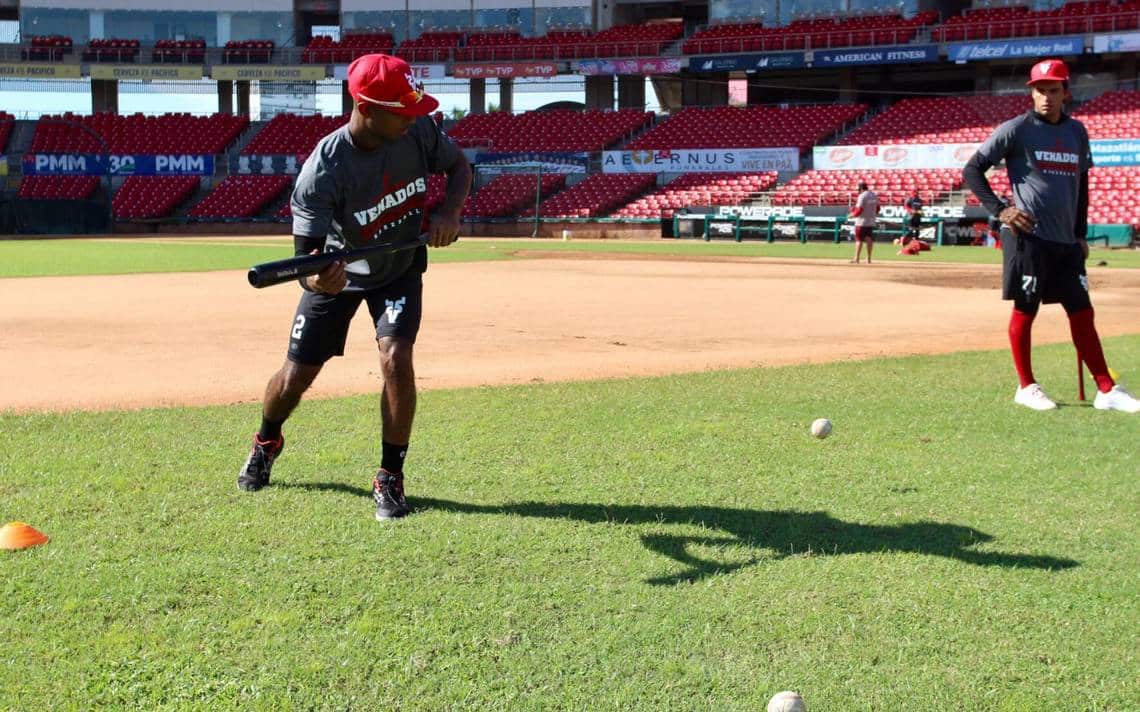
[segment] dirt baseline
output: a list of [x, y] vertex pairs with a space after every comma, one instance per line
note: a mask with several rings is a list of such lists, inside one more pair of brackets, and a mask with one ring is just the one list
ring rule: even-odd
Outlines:
[[[425, 279], [425, 319], [416, 348], [417, 376], [421, 389], [649, 375], [710, 369], [1005, 347], [1009, 306], [998, 298], [998, 266], [879, 264], [870, 266], [818, 261], [780, 261], [733, 258], [700, 260], [558, 253], [511, 261], [432, 265]], [[299, 290], [291, 285], [253, 291], [240, 271], [206, 273], [16, 279], [1, 280], [0, 411], [96, 410], [259, 401], [266, 381], [282, 362]], [[366, 309], [359, 310], [344, 357], [329, 362], [309, 397], [327, 397], [379, 390], [377, 355]], [[1140, 321], [1140, 272], [1094, 269], [1091, 274], [1099, 331], [1105, 336], [1136, 332]], [[1036, 344], [1069, 340], [1068, 325], [1059, 306], [1044, 307], [1033, 332]]]

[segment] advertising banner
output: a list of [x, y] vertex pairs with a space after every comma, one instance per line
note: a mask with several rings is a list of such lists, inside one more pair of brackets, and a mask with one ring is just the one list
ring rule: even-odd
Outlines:
[[202, 66], [179, 66], [167, 64], [161, 65], [122, 65], [90, 64], [89, 69], [89, 74], [92, 79], [115, 80], [183, 80], [190, 81], [203, 79]]
[[588, 154], [581, 152], [536, 152], [518, 153], [496, 152], [482, 152], [476, 154], [474, 162], [480, 171], [488, 173], [503, 169], [530, 168], [541, 168], [545, 171], [561, 173], [586, 173], [588, 161]]
[[557, 74], [557, 65], [553, 62], [523, 63], [518, 62], [514, 63], [459, 63], [452, 65], [452, 76], [456, 78], [499, 78], [522, 77], [551, 77]]
[[1083, 53], [1084, 43], [1082, 36], [1065, 36], [1059, 37], [1019, 40], [1009, 40], [969, 43], [954, 43], [949, 45], [948, 59], [956, 63], [1011, 58], [1070, 55]]
[[695, 72], [749, 71], [766, 71], [784, 69], [802, 68], [806, 66], [804, 52], [781, 52], [777, 53], [734, 55], [702, 56], [689, 58], [689, 69]]
[[293, 66], [251, 65], [214, 65], [211, 69], [211, 78], [216, 80], [231, 81], [239, 80], [284, 82], [319, 81], [326, 78], [325, 68], [321, 65]]
[[116, 176], [143, 175], [147, 176], [214, 175], [214, 155], [113, 155], [91, 154], [26, 154], [22, 163], [23, 174], [28, 175], [105, 175], [109, 173]]
[[1119, 140], [1090, 140], [1094, 166], [1131, 166], [1140, 165], [1140, 139], [1121, 139]]
[[619, 151], [603, 151], [602, 167], [604, 173], [663, 173], [696, 171], [707, 172], [799, 171], [799, 152], [797, 148], [718, 149], [686, 149]]
[[76, 79], [81, 78], [81, 69], [79, 64], [44, 64], [0, 63], [0, 78], [35, 78], [58, 79]]
[[1093, 38], [1093, 52], [1098, 53], [1129, 52], [1140, 51], [1140, 32], [1131, 32], [1133, 33], [1111, 34], [1095, 35]]
[[299, 171], [302, 163], [296, 155], [239, 155], [230, 158], [230, 173], [236, 175], [296, 175]]
[[817, 50], [811, 54], [814, 67], [871, 65], [911, 63], [925, 63], [939, 61], [939, 45], [909, 45], [891, 46], [857, 49]]
[[586, 75], [638, 75], [669, 74], [679, 72], [688, 62], [688, 58], [670, 58], [662, 59], [579, 60], [576, 65], [576, 73]]
[[8, 176], [8, 162], [6, 156], [0, 156], [0, 176]]
[[[418, 80], [423, 82], [443, 80], [446, 76], [445, 68], [444, 64], [410, 64], [413, 74]], [[340, 80], [347, 80], [347, 64], [333, 66], [333, 78]]]
[[817, 170], [868, 170], [891, 169], [960, 168], [971, 158], [981, 143], [957, 143], [955, 144], [847, 145], [815, 147], [813, 151], [813, 167]]

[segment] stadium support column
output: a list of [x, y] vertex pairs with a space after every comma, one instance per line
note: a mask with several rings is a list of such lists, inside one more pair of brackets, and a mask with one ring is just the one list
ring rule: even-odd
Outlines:
[[499, 110], [508, 113], [513, 113], [513, 78], [499, 78]]
[[640, 75], [623, 75], [618, 77], [618, 109], [628, 108], [641, 110], [645, 110], [645, 78]]
[[856, 73], [854, 68], [845, 68], [840, 70], [839, 77], [839, 102], [856, 102]]
[[342, 114], [347, 115], [352, 113], [354, 106], [354, 102], [350, 93], [349, 93], [347, 80], [342, 80]]
[[92, 108], [92, 112], [107, 112], [118, 113], [118, 80], [92, 79], [91, 82]]
[[728, 104], [728, 72], [713, 73], [687, 76], [682, 79], [682, 106], [724, 106]]
[[596, 75], [594, 76], [585, 76], [586, 109], [612, 110], [614, 106], [614, 77], [610, 75]]
[[250, 108], [250, 80], [239, 80], [236, 82], [237, 92], [237, 115], [249, 117], [251, 113]]
[[469, 92], [470, 98], [470, 114], [482, 114], [486, 112], [486, 80], [482, 78], [474, 78], [470, 80], [470, 88]]
[[217, 80], [218, 108], [218, 113], [225, 114], [234, 114], [233, 88], [233, 80]]

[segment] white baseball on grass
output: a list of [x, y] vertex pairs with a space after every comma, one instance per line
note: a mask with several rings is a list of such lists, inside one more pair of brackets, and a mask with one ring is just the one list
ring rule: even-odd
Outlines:
[[832, 424], [830, 420], [826, 418], [819, 418], [814, 420], [811, 426], [811, 433], [814, 437], [822, 439], [828, 437], [832, 430]]
[[802, 698], [797, 692], [791, 691], [782, 691], [772, 697], [767, 706], [767, 712], [806, 712], [806, 707]]

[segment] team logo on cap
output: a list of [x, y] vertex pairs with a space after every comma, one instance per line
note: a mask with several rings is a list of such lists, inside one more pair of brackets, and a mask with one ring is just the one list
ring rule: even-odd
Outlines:
[[1040, 69], [1040, 73], [1047, 74], [1050, 70], [1052, 66], [1052, 61], [1046, 61], [1039, 65]]
[[414, 98], [412, 103], [419, 103], [422, 99], [424, 92], [422, 81], [418, 81], [413, 74], [409, 73], [404, 75], [411, 90], [409, 94], [406, 98]]

